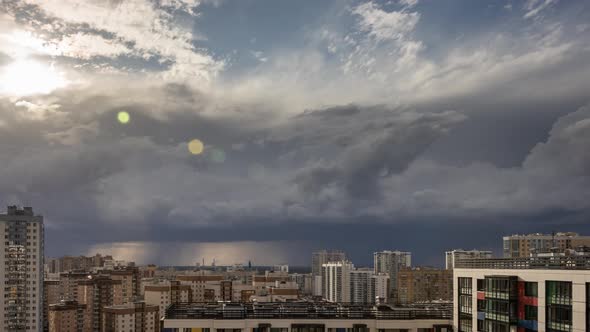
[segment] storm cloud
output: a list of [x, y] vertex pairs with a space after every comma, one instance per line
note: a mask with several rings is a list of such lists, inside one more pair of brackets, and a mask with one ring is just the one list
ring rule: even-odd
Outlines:
[[[264, 1], [266, 11], [294, 13], [272, 35], [263, 21], [249, 22], [262, 15], [259, 7], [220, 1], [35, 2], [10, 0], [0, 5], [0, 166], [0, 203], [30, 205], [46, 217], [48, 255], [111, 252], [137, 261], [165, 263], [167, 247], [186, 252], [171, 264], [191, 264], [214, 251], [228, 264], [260, 255], [259, 263], [306, 263], [309, 251], [325, 246], [342, 247], [363, 262], [359, 251], [386, 249], [415, 250], [403, 234], [436, 233], [416, 261], [434, 264], [439, 250], [477, 245], [497, 251], [501, 240], [485, 238], [493, 232], [582, 230], [590, 215], [590, 90], [590, 42], [584, 24], [590, 14], [586, 4], [554, 1], [542, 7], [530, 2], [518, 9], [457, 2], [456, 6], [489, 24], [485, 27], [453, 14], [439, 15], [440, 4], [416, 2], [347, 1], [346, 6], [308, 3], [292, 7]], [[231, 19], [236, 11], [245, 11], [245, 21], [234, 20], [235, 29], [252, 22], [252, 37], [239, 42], [207, 17]], [[22, 80], [13, 70], [33, 63], [47, 69], [38, 91], [34, 81], [16, 90]], [[481, 232], [470, 240], [444, 235], [445, 226], [451, 232]], [[196, 138], [204, 143], [203, 154], [191, 154], [186, 145]], [[317, 6], [312, 21], [303, 8]], [[119, 111], [130, 115], [127, 123], [118, 122]], [[328, 238], [333, 229], [343, 230], [339, 238]]]

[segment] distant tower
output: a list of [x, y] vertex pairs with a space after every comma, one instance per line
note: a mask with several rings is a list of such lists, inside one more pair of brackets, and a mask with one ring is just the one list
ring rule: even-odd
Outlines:
[[252, 264], [250, 259], [248, 262], [248, 269], [251, 270], [252, 268]]

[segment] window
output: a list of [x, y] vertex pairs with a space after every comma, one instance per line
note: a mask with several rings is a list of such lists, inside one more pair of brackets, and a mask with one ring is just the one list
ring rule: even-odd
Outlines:
[[538, 297], [538, 286], [537, 282], [525, 282], [524, 285], [524, 294], [525, 296], [534, 297]]
[[525, 320], [537, 320], [538, 318], [538, 309], [536, 306], [526, 305], [524, 307], [524, 312]]
[[562, 331], [568, 332], [572, 331], [572, 282], [554, 281], [546, 281], [546, 328], [547, 332]]

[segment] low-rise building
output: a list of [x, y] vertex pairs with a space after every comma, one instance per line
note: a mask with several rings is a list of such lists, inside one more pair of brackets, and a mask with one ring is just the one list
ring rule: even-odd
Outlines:
[[343, 331], [366, 332], [452, 332], [452, 315], [450, 306], [435, 306], [429, 307], [399, 308], [383, 305], [379, 306], [330, 303], [296, 302], [285, 302], [283, 303], [222, 303], [214, 305], [203, 303], [180, 304], [171, 306], [167, 309], [166, 316], [162, 321], [163, 331], [168, 332], [201, 331], [261, 332], [265, 331], [288, 332], [338, 332]]

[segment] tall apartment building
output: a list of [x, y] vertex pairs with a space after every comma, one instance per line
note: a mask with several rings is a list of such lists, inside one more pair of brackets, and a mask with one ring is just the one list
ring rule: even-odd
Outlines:
[[43, 315], [44, 319], [43, 324], [43, 331], [49, 331], [48, 321], [48, 317], [49, 312], [48, 310], [50, 305], [59, 303], [61, 301], [62, 297], [59, 280], [45, 280], [44, 283], [43, 306]]
[[450, 269], [452, 270], [457, 260], [466, 259], [492, 258], [493, 256], [492, 251], [472, 250], [455, 249], [453, 250], [445, 252], [445, 265], [446, 269]]
[[375, 303], [387, 303], [389, 300], [390, 279], [388, 274], [384, 273], [380, 273], [378, 274], [374, 274], [372, 278], [372, 282], [374, 286], [375, 298]]
[[0, 265], [0, 331], [41, 331], [43, 327], [43, 283], [44, 237], [43, 216], [35, 215], [31, 206], [20, 209], [15, 206], [7, 206], [7, 213], [0, 215]]
[[458, 262], [454, 270], [454, 323], [455, 331], [464, 332], [478, 331], [503, 332], [515, 331], [562, 332], [581, 332], [590, 330], [590, 259], [584, 256], [572, 257], [561, 256], [557, 257], [545, 257], [506, 259], [483, 259]]
[[100, 276], [93, 276], [89, 279], [78, 282], [78, 303], [86, 305], [84, 315], [83, 328], [83, 332], [100, 332], [103, 317], [103, 311], [106, 306], [118, 305], [123, 304], [122, 287], [122, 282], [119, 280], [114, 280], [107, 276], [98, 275]]
[[374, 253], [374, 271], [376, 274], [381, 273], [387, 273], [390, 278], [390, 292], [389, 297], [392, 298], [395, 296], [395, 290], [397, 286], [397, 275], [400, 270], [411, 267], [411, 252], [395, 251], [382, 251]]
[[79, 304], [75, 301], [64, 301], [57, 304], [50, 305], [48, 309], [48, 332], [79, 332], [83, 331], [84, 316], [86, 305], [82, 304]]
[[122, 289], [122, 303], [128, 303], [136, 301], [139, 297], [140, 293], [140, 275], [139, 268], [135, 267], [123, 267], [112, 270], [103, 271], [101, 272], [110, 276], [112, 280], [117, 280], [121, 281]]
[[358, 269], [350, 271], [350, 302], [354, 303], [365, 304], [375, 303], [375, 294], [374, 273], [372, 269]]
[[346, 255], [343, 251], [337, 250], [321, 250], [312, 253], [312, 276], [321, 276], [322, 272], [322, 265], [327, 263], [334, 262], [346, 261]]
[[166, 308], [171, 304], [186, 302], [192, 302], [192, 293], [190, 285], [181, 285], [179, 281], [171, 281], [166, 283], [152, 284], [148, 284], [144, 286], [144, 297], [146, 304], [153, 305], [158, 305], [160, 316], [163, 316]]
[[120, 305], [108, 306], [104, 308], [101, 331], [104, 332], [160, 332], [159, 317], [159, 310], [158, 306], [146, 304], [145, 302], [136, 302]]
[[322, 265], [322, 292], [325, 299], [331, 302], [351, 302], [351, 281], [350, 279], [351, 273], [354, 269], [354, 265], [347, 261], [343, 261], [337, 262], [326, 263]]
[[553, 234], [544, 234], [538, 233], [523, 235], [512, 235], [503, 237], [503, 249], [504, 257], [506, 258], [529, 257], [532, 252], [539, 251], [547, 251], [552, 248], [556, 248], [562, 251], [582, 246], [590, 246], [590, 236], [582, 236], [577, 233], [569, 232], [561, 232]]
[[418, 268], [407, 269], [399, 271], [397, 281], [398, 282], [395, 303], [400, 304], [405, 304], [421, 302], [437, 301], [439, 300], [448, 301], [452, 300], [453, 270], [431, 268], [423, 267]]

